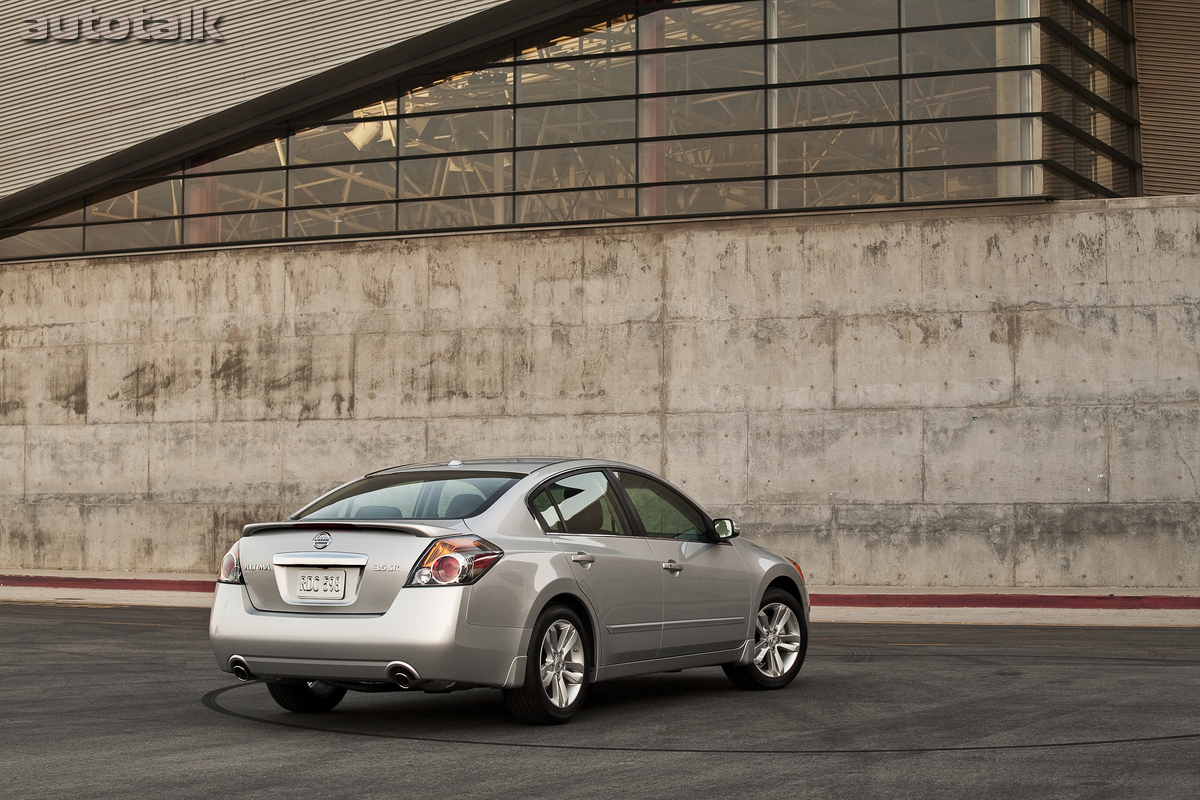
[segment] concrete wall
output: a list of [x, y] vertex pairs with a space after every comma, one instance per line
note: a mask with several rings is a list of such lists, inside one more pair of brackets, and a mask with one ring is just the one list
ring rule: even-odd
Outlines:
[[718, 512], [738, 516], [746, 534], [797, 558], [815, 584], [1200, 586], [1200, 197], [790, 217], [247, 249], [0, 266], [0, 567], [209, 572], [245, 522], [279, 517], [342, 480], [389, 464], [480, 455], [550, 453], [618, 458], [661, 471]]

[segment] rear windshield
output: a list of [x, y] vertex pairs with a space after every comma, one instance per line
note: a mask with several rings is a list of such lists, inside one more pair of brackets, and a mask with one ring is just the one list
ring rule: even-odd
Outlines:
[[411, 472], [370, 476], [348, 485], [295, 514], [294, 519], [333, 520], [450, 520], [466, 518], [481, 513], [523, 476], [514, 474], [490, 472], [465, 472], [464, 471]]

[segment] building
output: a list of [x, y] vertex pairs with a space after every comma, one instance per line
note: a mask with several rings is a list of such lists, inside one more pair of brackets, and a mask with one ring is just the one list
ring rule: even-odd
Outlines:
[[[588, 452], [645, 463], [746, 521], [747, 530], [805, 561], [817, 582], [986, 585], [1200, 585], [1200, 521], [1200, 263], [1200, 170], [1193, 161], [1200, 84], [1192, 53], [1200, 17], [1186, 2], [1111, 0], [765, 0], [643, 3], [398, 3], [393, 44], [261, 92], [164, 131], [114, 119], [130, 136], [94, 150], [85, 163], [31, 153], [39, 174], [0, 200], [0, 255], [7, 296], [0, 447], [15, 455], [0, 556], [16, 566], [195, 569], [219, 552], [241, 522], [289, 509], [314, 491], [383, 463], [524, 451]], [[47, 16], [43, 49], [57, 33], [71, 26]]]

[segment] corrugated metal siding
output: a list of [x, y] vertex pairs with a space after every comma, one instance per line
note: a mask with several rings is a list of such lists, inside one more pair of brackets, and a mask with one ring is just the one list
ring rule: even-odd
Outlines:
[[0, 198], [148, 139], [376, 51], [502, 4], [504, 0], [329, 0], [242, 0], [237, 4], [96, 2], [91, 8], [107, 17], [126, 17], [143, 9], [168, 18], [195, 7], [224, 17], [218, 27], [224, 42], [69, 41], [30, 42], [21, 38], [21, 21], [40, 14], [76, 16], [83, 12], [78, 1], [35, 3], [25, 0], [0, 0], [0, 179]]
[[1145, 195], [1171, 195], [1200, 193], [1200, 88], [1200, 5], [1194, 0], [1135, 0], [1134, 5], [1139, 91], [1143, 172], [1143, 191]]

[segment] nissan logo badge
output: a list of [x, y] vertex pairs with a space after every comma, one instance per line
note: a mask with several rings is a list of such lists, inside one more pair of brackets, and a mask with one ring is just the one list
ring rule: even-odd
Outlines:
[[331, 543], [332, 537], [328, 532], [321, 532], [314, 537], [313, 542], [315, 549], [324, 549]]

